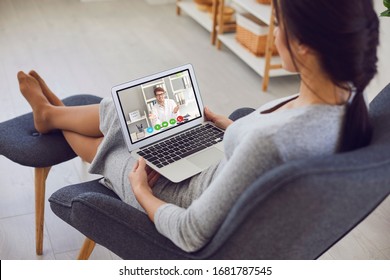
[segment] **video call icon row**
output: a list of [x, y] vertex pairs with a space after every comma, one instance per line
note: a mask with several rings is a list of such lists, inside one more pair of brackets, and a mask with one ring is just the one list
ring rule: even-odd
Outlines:
[[169, 120], [169, 123], [166, 121], [165, 121], [160, 124], [153, 125], [155, 126], [153, 127], [149, 127], [146, 129], [147, 133], [151, 133], [155, 130], [158, 131], [163, 128], [165, 128], [169, 126], [169, 124], [173, 125], [177, 124], [175, 123], [177, 122], [181, 123], [184, 119], [183, 116], [178, 116], [177, 119], [172, 118], [172, 119]]

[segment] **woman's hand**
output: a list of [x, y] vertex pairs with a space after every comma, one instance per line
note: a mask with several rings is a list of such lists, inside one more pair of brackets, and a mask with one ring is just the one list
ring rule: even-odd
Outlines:
[[218, 115], [209, 110], [206, 106], [204, 110], [206, 120], [213, 122], [216, 126], [220, 128], [225, 130], [229, 125], [233, 123], [233, 121], [226, 117], [222, 115]]
[[132, 189], [137, 200], [140, 204], [145, 210], [149, 217], [154, 223], [154, 217], [155, 213], [159, 207], [165, 203], [165, 202], [155, 197], [152, 192], [152, 188], [160, 176], [160, 174], [148, 167], [144, 159], [140, 157], [135, 165], [133, 169], [128, 176]]
[[133, 169], [129, 174], [128, 176], [131, 186], [136, 197], [142, 193], [143, 191], [147, 191], [151, 193], [152, 193], [152, 189], [154, 185], [160, 176], [161, 175], [157, 172], [153, 170], [148, 166], [146, 164], [145, 160], [141, 157], [140, 157], [135, 165]]

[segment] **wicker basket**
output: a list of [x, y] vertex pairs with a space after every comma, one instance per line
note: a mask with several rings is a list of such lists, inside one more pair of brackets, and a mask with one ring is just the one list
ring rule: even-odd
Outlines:
[[[249, 14], [236, 14], [237, 23], [236, 36], [236, 40], [249, 50], [251, 52], [257, 56], [264, 56], [266, 51], [268, 32], [268, 26], [262, 22], [258, 19]], [[272, 54], [277, 55], [278, 53], [274, 45]]]
[[195, 3], [198, 10], [205, 12], [207, 12], [212, 9], [212, 0], [194, 0]]
[[271, 1], [273, 0], [257, 0], [258, 3], [263, 4], [271, 4]]
[[[224, 6], [223, 22], [226, 23], [230, 22], [234, 20], [235, 9], [229, 6]], [[210, 10], [209, 15], [211, 19], [213, 17], [212, 10]], [[219, 18], [219, 7], [217, 7], [217, 18]]]
[[197, 4], [206, 5], [211, 5], [213, 4], [213, 0], [195, 0], [193, 1]]

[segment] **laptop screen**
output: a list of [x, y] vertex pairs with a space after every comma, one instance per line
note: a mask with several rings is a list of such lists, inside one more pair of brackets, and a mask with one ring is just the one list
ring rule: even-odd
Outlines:
[[173, 128], [202, 117], [202, 113], [200, 109], [199, 102], [196, 97], [192, 80], [188, 69], [175, 73], [126, 88], [117, 91], [118, 99], [123, 117], [126, 121], [126, 127], [132, 144], [138, 143], [146, 139], [165, 132]]

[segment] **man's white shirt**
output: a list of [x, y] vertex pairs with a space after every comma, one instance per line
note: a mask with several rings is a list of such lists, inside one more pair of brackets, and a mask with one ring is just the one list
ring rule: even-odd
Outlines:
[[164, 102], [164, 106], [163, 106], [158, 103], [153, 106], [151, 114], [152, 113], [156, 118], [151, 119], [153, 126], [157, 124], [162, 124], [163, 121], [169, 122], [170, 119], [175, 119], [181, 114], [178, 110], [177, 113], [173, 113], [174, 110], [177, 105], [176, 104], [173, 100], [169, 99], [165, 99]]

